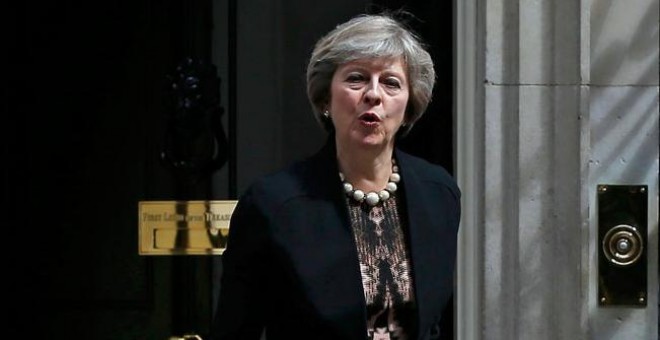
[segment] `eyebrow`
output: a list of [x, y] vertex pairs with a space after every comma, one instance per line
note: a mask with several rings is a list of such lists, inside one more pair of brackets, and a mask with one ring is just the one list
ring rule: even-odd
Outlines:
[[[386, 76], [393, 76], [400, 79], [406, 79], [406, 76], [405, 71], [403, 72], [396, 71], [389, 68], [385, 68], [387, 69], [382, 69], [381, 73]], [[367, 67], [360, 65], [352, 65], [348, 67], [346, 67], [343, 71], [343, 73], [348, 74], [352, 72], [369, 72], [369, 67]]]

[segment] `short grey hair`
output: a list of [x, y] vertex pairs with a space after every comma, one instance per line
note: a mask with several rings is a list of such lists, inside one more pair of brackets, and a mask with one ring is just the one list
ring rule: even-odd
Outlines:
[[323, 113], [330, 101], [330, 86], [335, 72], [340, 65], [355, 60], [369, 58], [379, 58], [402, 57], [405, 64], [409, 83], [409, 99], [404, 120], [405, 125], [402, 132], [407, 133], [414, 124], [422, 115], [430, 102], [435, 81], [435, 72], [432, 59], [420, 40], [413, 32], [405, 27], [402, 23], [387, 15], [365, 15], [357, 16], [346, 22], [341, 24], [318, 40], [312, 53], [307, 69], [307, 92], [308, 98], [313, 108], [315, 118], [327, 132], [332, 131], [333, 127], [331, 122], [324, 118]]

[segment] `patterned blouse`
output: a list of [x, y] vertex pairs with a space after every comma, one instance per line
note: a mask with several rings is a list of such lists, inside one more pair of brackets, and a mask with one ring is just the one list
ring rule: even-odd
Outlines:
[[394, 194], [391, 198], [372, 207], [365, 203], [360, 203], [348, 198], [348, 204], [353, 231], [357, 247], [364, 292], [367, 306], [367, 329], [368, 339], [375, 340], [402, 340], [415, 338], [415, 306], [410, 257], [397, 204], [397, 198]]

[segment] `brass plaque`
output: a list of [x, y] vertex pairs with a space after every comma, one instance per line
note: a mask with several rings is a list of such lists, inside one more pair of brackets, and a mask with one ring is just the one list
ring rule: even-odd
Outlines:
[[226, 245], [230, 219], [237, 202], [233, 200], [223, 201], [139, 201], [139, 255], [211, 255], [222, 254]]

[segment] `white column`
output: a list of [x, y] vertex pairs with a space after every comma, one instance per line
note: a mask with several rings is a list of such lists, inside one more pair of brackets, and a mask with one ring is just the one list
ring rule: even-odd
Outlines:
[[[457, 60], [457, 133], [458, 139], [457, 176], [465, 194], [459, 257], [459, 283], [457, 326], [459, 339], [597, 339], [612, 338], [649, 339], [657, 336], [658, 102], [658, 0], [604, 1], [467, 0], [457, 2]], [[649, 185], [651, 198], [649, 220], [649, 307], [642, 310], [598, 309], [595, 302], [596, 272], [595, 185], [604, 181], [619, 184], [623, 181]], [[593, 162], [608, 159], [608, 164]]]
[[[588, 223], [591, 234], [589, 245], [589, 293], [588, 297], [589, 323], [593, 339], [657, 339], [658, 333], [658, 145], [659, 88], [658, 84], [659, 44], [658, 40], [659, 24], [659, 0], [632, 0], [623, 2], [610, 0], [590, 0], [590, 42], [589, 55], [590, 87], [588, 118], [585, 123], [590, 135], [588, 139], [588, 157], [583, 160], [589, 164], [587, 184], [583, 190], [589, 205]], [[597, 254], [599, 246], [596, 241], [597, 230], [596, 209], [596, 184], [645, 184], [649, 186], [648, 245], [648, 299], [646, 308], [598, 308], [597, 298]]]

